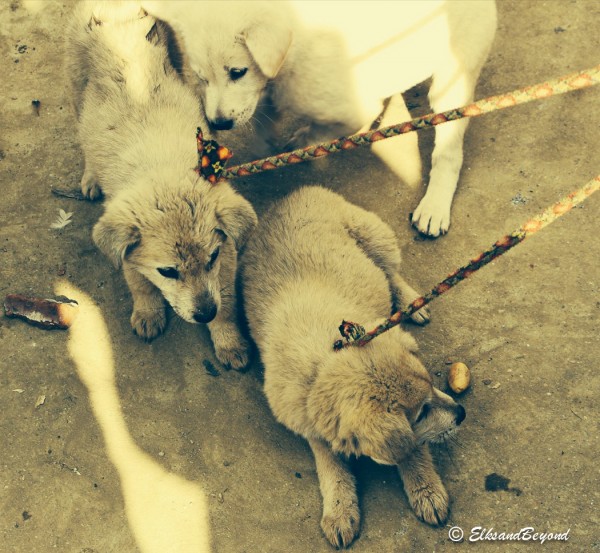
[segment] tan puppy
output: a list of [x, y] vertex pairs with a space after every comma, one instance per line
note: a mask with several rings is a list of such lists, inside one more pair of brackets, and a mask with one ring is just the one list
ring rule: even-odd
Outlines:
[[[253, 1], [244, 0], [221, 2], [212, 1], [142, 0], [149, 11], [173, 25], [185, 48], [192, 71], [196, 73], [208, 120], [214, 130], [228, 130], [254, 122], [257, 131], [269, 138], [270, 120], [278, 114], [295, 115], [309, 123], [294, 133], [289, 145], [298, 147], [331, 139], [369, 126], [382, 112], [384, 99], [393, 97], [381, 121], [382, 127], [411, 119], [400, 93], [432, 77], [429, 98], [432, 109], [437, 112], [459, 107], [472, 101], [478, 76], [489, 52], [496, 28], [495, 0], [441, 0], [359, 1], [345, 2], [321, 0], [317, 3], [304, 0], [291, 2]], [[428, 190], [413, 215], [412, 222], [420, 232], [436, 237], [449, 229], [451, 205], [463, 161], [463, 141], [467, 119], [437, 126]], [[414, 187], [421, 182], [421, 168], [416, 133], [373, 145], [374, 149], [404, 181]], [[253, 115], [272, 103], [276, 111], [258, 119]]]
[[[346, 202], [339, 195], [318, 187], [307, 187], [292, 193], [265, 215], [262, 223], [249, 241], [241, 262], [244, 303], [251, 333], [259, 349], [265, 371], [265, 392], [276, 419], [308, 440], [315, 457], [323, 501], [322, 529], [331, 544], [346, 548], [358, 534], [360, 517], [354, 479], [342, 457], [350, 455], [366, 455], [380, 463], [398, 466], [409, 502], [418, 518], [432, 525], [442, 524], [448, 516], [448, 495], [432, 463], [427, 443], [444, 441], [464, 419], [466, 411], [448, 396], [435, 388], [427, 371], [414, 354], [418, 346], [412, 336], [396, 327], [361, 348], [351, 347], [335, 353], [332, 346], [342, 319], [358, 322], [370, 328], [389, 315], [393, 304], [409, 302], [419, 295], [399, 277], [400, 254], [394, 234], [376, 215]], [[425, 311], [414, 314], [416, 322], [425, 323], [430, 315]]]
[[83, 192], [92, 199], [105, 195], [105, 212], [94, 228], [93, 237], [96, 244], [118, 267], [122, 267], [134, 301], [131, 323], [135, 332], [144, 339], [151, 340], [163, 331], [166, 324], [164, 298], [185, 321], [193, 323], [208, 323], [217, 358], [226, 365], [239, 369], [247, 363], [247, 344], [240, 334], [236, 322], [234, 285], [238, 251], [256, 224], [256, 215], [250, 204], [227, 184], [211, 185], [193, 170], [198, 165], [195, 136], [197, 126], [206, 127], [197, 99], [180, 80], [167, 54], [166, 39], [161, 26], [141, 9], [138, 2], [94, 2], [78, 5], [67, 38], [67, 66], [78, 123], [80, 141], [85, 157], [85, 169], [81, 184]]

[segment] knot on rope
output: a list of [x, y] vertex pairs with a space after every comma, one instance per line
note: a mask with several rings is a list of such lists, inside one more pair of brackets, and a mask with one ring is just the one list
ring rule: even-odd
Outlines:
[[[342, 320], [342, 322], [338, 329], [341, 335], [346, 341], [346, 343], [353, 342], [362, 338], [365, 336], [366, 332], [365, 328], [361, 325], [350, 321]], [[334, 343], [334, 349], [337, 350], [342, 349], [343, 345], [343, 340], [339, 340]]]
[[220, 145], [215, 140], [204, 140], [200, 126], [198, 127], [196, 137], [198, 156], [198, 166], [196, 171], [212, 184], [216, 184], [225, 168], [226, 162], [234, 155], [229, 149]]

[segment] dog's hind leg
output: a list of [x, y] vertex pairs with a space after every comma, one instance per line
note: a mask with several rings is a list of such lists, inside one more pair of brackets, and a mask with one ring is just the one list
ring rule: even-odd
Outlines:
[[449, 508], [449, 499], [448, 494], [439, 476], [436, 471], [427, 445], [422, 445], [397, 466], [403, 482], [404, 488], [410, 504], [417, 517], [425, 522], [434, 526], [440, 526], [447, 520]]
[[[401, 256], [396, 237], [390, 227], [386, 224], [375, 214], [352, 204], [348, 204], [347, 217], [346, 223], [349, 234], [363, 251], [377, 266], [383, 270], [388, 279], [395, 309], [401, 308], [420, 296], [399, 274]], [[430, 311], [425, 307], [411, 315], [411, 319], [418, 324], [426, 324], [430, 318]]]
[[348, 547], [359, 533], [360, 523], [360, 514], [354, 478], [345, 461], [333, 453], [328, 445], [319, 440], [309, 440], [309, 444], [314, 454], [321, 493], [323, 500], [323, 515], [321, 521], [321, 527], [330, 543], [338, 549]]
[[124, 274], [132, 296], [133, 302], [133, 310], [131, 318], [131, 323], [134, 333], [146, 341], [150, 341], [162, 333], [166, 325], [166, 313], [164, 300], [160, 291], [134, 268], [130, 267], [128, 263], [124, 263], [123, 268]]

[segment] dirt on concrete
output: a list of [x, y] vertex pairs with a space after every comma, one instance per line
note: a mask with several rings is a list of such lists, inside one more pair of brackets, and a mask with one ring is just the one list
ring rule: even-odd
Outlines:
[[[16, 1], [0, 3], [0, 295], [16, 292], [51, 297], [62, 279], [96, 301], [108, 326], [115, 365], [114, 382], [79, 373], [67, 350], [68, 332], [40, 330], [21, 321], [0, 317], [0, 534], [0, 551], [98, 553], [150, 551], [165, 536], [195, 536], [183, 512], [168, 518], [170, 491], [178, 487], [204, 495], [213, 551], [228, 553], [331, 551], [320, 530], [321, 502], [314, 462], [307, 444], [274, 421], [261, 389], [261, 369], [256, 359], [247, 373], [224, 371], [215, 358], [206, 329], [171, 318], [166, 334], [148, 345], [133, 335], [129, 323], [131, 300], [123, 278], [95, 248], [90, 232], [103, 206], [54, 196], [51, 187], [76, 188], [84, 166], [62, 72], [63, 30], [73, 4], [54, 1], [34, 15]], [[453, 503], [447, 527], [431, 528], [418, 521], [409, 508], [395, 469], [361, 459], [355, 462], [362, 514], [361, 535], [351, 548], [355, 552], [446, 551], [519, 551], [533, 544], [524, 541], [507, 543], [473, 531], [476, 526], [512, 534], [528, 526], [539, 532], [568, 533], [568, 541], [533, 545], [548, 551], [600, 551], [600, 490], [598, 473], [600, 260], [598, 225], [600, 197], [594, 197], [433, 303], [432, 322], [424, 328], [411, 328], [437, 385], [444, 390], [449, 363], [461, 360], [471, 368], [473, 383], [459, 399], [468, 411], [458, 446], [435, 454]], [[437, 240], [422, 239], [411, 227], [408, 218], [424, 191], [408, 189], [369, 151], [340, 154], [325, 163], [307, 164], [234, 182], [261, 214], [272, 201], [303, 184], [322, 183], [384, 218], [396, 231], [403, 249], [405, 278], [422, 292], [547, 206], [600, 173], [599, 110], [600, 90], [594, 87], [484, 116], [471, 121], [465, 144], [465, 158], [449, 234]], [[475, 96], [480, 98], [597, 65], [600, 52], [600, 4], [594, 0], [547, 1], [499, 0], [499, 30]], [[449, 528], [462, 527], [465, 539], [482, 537], [473, 544], [451, 542]], [[426, 98], [417, 88], [411, 100], [417, 114], [427, 112]], [[432, 132], [420, 134], [425, 167], [431, 153]], [[63, 208], [73, 221], [59, 230], [49, 228]]]

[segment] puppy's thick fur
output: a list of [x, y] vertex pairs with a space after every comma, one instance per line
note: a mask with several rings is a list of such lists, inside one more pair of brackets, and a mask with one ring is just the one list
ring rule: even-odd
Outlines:
[[[259, 349], [265, 371], [265, 392], [276, 419], [309, 441], [315, 457], [323, 500], [322, 528], [328, 540], [336, 547], [347, 547], [358, 534], [360, 518], [354, 480], [342, 456], [366, 454], [378, 462], [398, 466], [410, 504], [419, 518], [433, 525], [443, 524], [448, 515], [448, 495], [432, 463], [427, 443], [442, 441], [464, 420], [465, 410], [442, 392], [433, 387], [431, 377], [414, 354], [418, 346], [412, 336], [396, 327], [361, 348], [351, 347], [335, 353], [332, 346], [342, 319], [354, 321], [370, 328], [389, 315], [393, 305], [412, 301], [419, 295], [399, 277], [400, 254], [394, 234], [377, 216], [345, 201], [336, 194], [317, 186], [300, 189], [273, 207], [249, 241], [241, 262], [245, 309], [251, 334]], [[428, 312], [416, 312], [414, 319], [423, 324], [428, 318]]]
[[122, 267], [133, 298], [132, 326], [135, 332], [148, 341], [162, 332], [166, 323], [164, 298], [185, 321], [208, 323], [218, 360], [227, 365], [240, 369], [247, 361], [247, 346], [236, 325], [234, 285], [238, 251], [258, 221], [250, 204], [224, 183], [214, 186], [197, 175], [196, 126], [207, 128], [196, 97], [181, 81], [169, 60], [164, 29], [135, 2], [86, 2], [76, 7], [67, 40], [67, 67], [78, 124], [79, 137], [85, 158], [85, 169], [81, 184], [83, 193], [92, 199], [105, 195], [105, 211], [93, 230], [94, 241], [117, 267]]
[[[317, 4], [303, 0], [292, 2], [239, 1], [217, 2], [206, 1], [188, 2], [144, 0], [149, 10], [171, 23], [179, 33], [188, 55], [191, 68], [199, 77], [201, 94], [209, 121], [215, 130], [235, 128], [249, 121], [258, 106], [272, 104], [278, 113], [295, 114], [310, 122], [293, 135], [290, 145], [301, 146], [340, 136], [371, 124], [382, 111], [382, 100], [391, 98], [380, 124], [389, 125], [411, 119], [400, 93], [432, 76], [429, 98], [433, 111], [449, 110], [471, 102], [479, 74], [489, 52], [496, 28], [495, 0], [417, 0], [355, 2], [321, 1]], [[437, 126], [428, 190], [413, 215], [413, 223], [420, 232], [435, 236], [447, 232], [450, 222], [450, 210], [463, 159], [463, 141], [467, 119]], [[376, 144], [374, 149], [404, 181], [413, 186], [421, 181], [421, 168], [416, 133]], [[258, 132], [270, 129], [269, 118], [258, 119]]]

